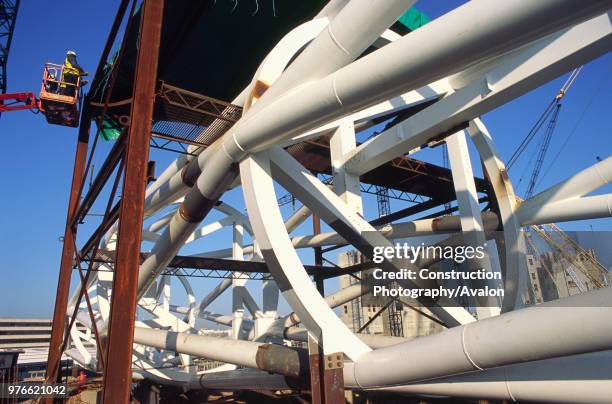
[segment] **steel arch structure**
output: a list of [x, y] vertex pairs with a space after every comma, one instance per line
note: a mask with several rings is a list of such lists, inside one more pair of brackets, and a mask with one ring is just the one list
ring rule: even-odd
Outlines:
[[[211, 146], [171, 164], [146, 190], [143, 239], [153, 245], [141, 264], [138, 281], [138, 303], [141, 314], [136, 323], [133, 363], [135, 376], [187, 388], [290, 388], [295, 380], [305, 379], [303, 359], [286, 345], [292, 340], [316, 342], [325, 354], [341, 358], [344, 384], [349, 389], [520, 400], [544, 400], [556, 402], [604, 401], [612, 395], [612, 327], [606, 319], [611, 315], [612, 290], [607, 288], [536, 306], [525, 307], [529, 289], [525, 247], [519, 231], [524, 226], [612, 216], [612, 194], [589, 195], [612, 181], [612, 156], [519, 204], [493, 138], [480, 117], [487, 112], [603, 54], [612, 48], [611, 0], [556, 0], [497, 2], [474, 0], [402, 37], [387, 29], [414, 2], [399, 0], [378, 3], [333, 1], [316, 18], [293, 29], [267, 55], [250, 83], [233, 103], [243, 108], [242, 117]], [[464, 234], [470, 244], [483, 244], [489, 239], [487, 231], [501, 229], [505, 242], [499, 246], [500, 262], [480, 262], [489, 271], [503, 273], [504, 300], [498, 305], [478, 307], [475, 313], [441, 298], [427, 308], [449, 328], [439, 333], [409, 341], [354, 333], [338, 317], [333, 309], [370, 291], [359, 283], [323, 297], [311, 281], [297, 249], [350, 244], [371, 260], [376, 246], [392, 246], [391, 240], [454, 231]], [[364, 219], [359, 176], [397, 157], [408, 155], [441, 141], [447, 144], [459, 215], [374, 226]], [[249, 277], [238, 270], [211, 290], [195, 290], [187, 277], [177, 276], [187, 304], [172, 303], [171, 282], [167, 267], [181, 249], [224, 228], [231, 228], [232, 242], [226, 250], [204, 251], [195, 255], [244, 261], [264, 261], [274, 279], [265, 279], [257, 299], [245, 286]], [[331, 189], [296, 160], [285, 148], [329, 133], [333, 184]], [[100, 261], [86, 288], [95, 312], [96, 328], [104, 333], [108, 324], [113, 266]], [[95, 371], [100, 363], [87, 347], [95, 341], [84, 303], [77, 318], [89, 331], [70, 330], [71, 345], [67, 353], [83, 366]], [[360, 145], [356, 141], [360, 122], [426, 103], [426, 107]], [[481, 212], [467, 140], [476, 146], [497, 210]], [[297, 237], [291, 233], [314, 213], [330, 227], [330, 233]], [[284, 217], [276, 201], [279, 185], [304, 205], [289, 217]], [[198, 317], [230, 327], [227, 339], [205, 335], [195, 322]], [[233, 305], [230, 314], [209, 312], [210, 303], [231, 288]], [[220, 201], [227, 189], [242, 188], [247, 213]], [[199, 356], [225, 363], [198, 373], [193, 361]], [[107, 232], [101, 249], [113, 252], [117, 243], [117, 226]], [[294, 310], [288, 316], [277, 313], [280, 293]], [[387, 272], [398, 271], [398, 263], [386, 258], [378, 265]], [[203, 223], [213, 209], [223, 218]], [[68, 303], [69, 313], [80, 300], [76, 293]], [[594, 376], [595, 367], [609, 377]], [[371, 45], [378, 49], [362, 55]]]

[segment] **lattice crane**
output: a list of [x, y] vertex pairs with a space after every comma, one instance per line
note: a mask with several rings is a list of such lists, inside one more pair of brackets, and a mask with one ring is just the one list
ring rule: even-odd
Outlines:
[[572, 71], [572, 72], [561, 89], [559, 91], [555, 97], [554, 104], [555, 105], [546, 129], [543, 140], [538, 153], [534, 169], [531, 176], [527, 189], [526, 195], [526, 199], [530, 198], [533, 195], [546, 154], [548, 150], [553, 133], [555, 129], [561, 107], [562, 106], [561, 101], [564, 96], [577, 77], [583, 67], [580, 67]]

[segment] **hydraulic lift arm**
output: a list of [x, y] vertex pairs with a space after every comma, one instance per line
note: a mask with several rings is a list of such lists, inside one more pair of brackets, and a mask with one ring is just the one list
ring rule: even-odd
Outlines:
[[21, 110], [39, 110], [39, 102], [35, 97], [34, 93], [28, 92], [21, 93], [12, 93], [0, 94], [0, 113]]

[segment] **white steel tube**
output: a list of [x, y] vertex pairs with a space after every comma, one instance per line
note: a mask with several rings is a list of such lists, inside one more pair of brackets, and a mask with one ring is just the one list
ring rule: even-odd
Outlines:
[[156, 330], [139, 327], [135, 327], [134, 332], [134, 343], [135, 343], [190, 355], [204, 357], [209, 359], [222, 361], [252, 368], [258, 368], [256, 361], [256, 357], [257, 351], [262, 343], [205, 336], [201, 335], [184, 333], [176, 333], [160, 330]]
[[260, 390], [264, 389], [275, 390], [281, 389], [285, 390], [298, 389], [303, 389], [308, 387], [306, 382], [293, 379], [289, 379], [284, 376], [277, 374], [271, 374], [262, 370], [246, 369], [239, 369], [227, 371], [205, 373], [194, 377], [187, 385], [187, 389], [219, 389], [223, 391], [236, 390]]
[[612, 194], [607, 194], [578, 198], [574, 198], [546, 204], [541, 206], [532, 206], [534, 205], [521, 206], [516, 213], [522, 225], [544, 224], [578, 220], [583, 220], [597, 218], [612, 217]]
[[586, 403], [600, 403], [609, 402], [612, 395], [612, 381], [609, 377], [612, 372], [612, 351], [602, 352], [551, 359], [500, 367], [480, 372], [475, 372], [414, 384], [386, 388], [378, 390], [415, 395], [432, 395], [467, 398], [505, 400], [516, 402]]
[[[357, 333], [355, 335], [362, 341], [373, 349], [377, 349], [395, 345], [406, 342], [413, 338], [407, 338], [392, 336]], [[292, 327], [285, 330], [283, 337], [287, 339], [304, 342], [308, 342], [308, 333], [306, 329]]]
[[[500, 367], [479, 372], [474, 372], [413, 384], [388, 387], [373, 387], [366, 390], [404, 394], [412, 396], [436, 396], [462, 398], [507, 400], [514, 402], [530, 401], [564, 403], [607, 403], [612, 395], [612, 381], [607, 377], [612, 371], [612, 352], [607, 351], [590, 354], [577, 355]], [[273, 390], [280, 389], [298, 389], [306, 387], [308, 382], [252, 369], [236, 370], [204, 374], [194, 377], [190, 382], [180, 382], [189, 389], [251, 389], [264, 388]], [[352, 389], [360, 387], [349, 377], [353, 364], [345, 361], [345, 386]]]
[[585, 3], [572, 0], [519, 0], [501, 3], [484, 0], [473, 0], [398, 40], [358, 60], [311, 85], [305, 85], [288, 92], [270, 104], [254, 119], [248, 119], [248, 128], [242, 120], [224, 137], [224, 148], [229, 155], [239, 157], [245, 151], [259, 151], [279, 142], [351, 112], [377, 103], [427, 84], [459, 71], [480, 60], [492, 57], [570, 25], [606, 11], [612, 4], [611, 0], [598, 0]]
[[[459, 231], [461, 230], [460, 219], [458, 216], [445, 216], [436, 218], [389, 224], [376, 229], [384, 236], [390, 239], [403, 238], [433, 234]], [[290, 238], [295, 249], [330, 246], [347, 243], [345, 239], [336, 232], [325, 232], [315, 235], [297, 236]], [[499, 225], [499, 220], [494, 212], [488, 211], [482, 213], [482, 217], [484, 225], [486, 231], [491, 231], [497, 229]], [[231, 256], [231, 249], [222, 249], [195, 255], [200, 256], [219, 258], [223, 258]], [[252, 246], [244, 246], [244, 254], [252, 253]]]
[[[202, 312], [216, 299], [226, 290], [232, 285], [232, 278], [227, 278], [220, 281], [218, 285], [206, 296], [203, 298], [198, 307], [198, 312]], [[231, 256], [231, 250], [230, 253]]]
[[[609, 402], [612, 395], [612, 381], [607, 377], [612, 371], [612, 352], [581, 355], [502, 367], [485, 371], [429, 381], [422, 383], [381, 388], [374, 388], [369, 390], [404, 394], [414, 396], [441, 396], [480, 399], [484, 398], [517, 402], [527, 401], [565, 403], [600, 403]], [[299, 381], [257, 370], [243, 369], [201, 375], [188, 382], [188, 389], [253, 389], [264, 388], [272, 390], [285, 389], [299, 389]], [[350, 379], [345, 381], [345, 387], [355, 388]], [[352, 363], [345, 363], [346, 368], [350, 370]], [[307, 383], [302, 381], [303, 388]]]
[[286, 69], [283, 74], [249, 110], [249, 116], [252, 116], [280, 96], [298, 84], [308, 83], [322, 78], [353, 61], [383, 34], [386, 29], [391, 26], [416, 0], [387, 0], [383, 3], [372, 0], [352, 0], [345, 5], [323, 30]]
[[[353, 377], [358, 386], [366, 388], [397, 385], [517, 363], [612, 349], [612, 323], [606, 320], [612, 316], [612, 287], [602, 289], [515, 311], [446, 330], [434, 335], [418, 338], [410, 342], [366, 353], [355, 363]], [[394, 363], [394, 367], [389, 369], [389, 363]]]
[[521, 203], [519, 210], [530, 211], [537, 211], [538, 208], [550, 203], [580, 197], [596, 190], [612, 182], [612, 156], [611, 156], [589, 167], [569, 178]]
[[311, 215], [311, 211], [307, 206], [303, 205], [290, 216], [285, 222], [285, 226], [289, 234], [294, 230], [301, 224]]
[[134, 342], [140, 344], [174, 352], [213, 359], [233, 364], [280, 374], [293, 377], [306, 377], [308, 373], [308, 355], [306, 351], [279, 345], [233, 339], [212, 337], [195, 334], [181, 333], [137, 327], [134, 333]]

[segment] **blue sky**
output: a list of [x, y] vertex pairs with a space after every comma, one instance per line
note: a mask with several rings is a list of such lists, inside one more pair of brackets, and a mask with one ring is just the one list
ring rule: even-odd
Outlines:
[[[76, 129], [47, 125], [43, 116], [23, 111], [3, 114], [0, 120], [0, 136], [2, 140], [2, 157], [0, 161], [1, 216], [0, 221], [0, 266], [3, 280], [0, 284], [0, 316], [50, 316], [56, 287], [63, 230], [73, 163]], [[22, 1], [8, 64], [8, 92], [39, 91], [41, 68], [45, 62], [61, 63], [67, 50], [76, 50], [81, 65], [93, 73], [115, 12], [118, 1], [78, 2], [59, 1], [41, 11], [39, 1]], [[611, 154], [612, 121], [608, 118], [612, 108], [609, 95], [612, 90], [612, 55], [608, 54], [586, 65], [564, 101], [558, 125], [543, 170], [546, 174], [539, 185], [541, 190], [596, 162], [597, 155], [604, 158]], [[503, 157], [507, 159], [565, 80], [563, 76], [487, 114], [483, 117]], [[524, 192], [531, 170], [526, 164], [534, 149], [533, 144], [509, 174], [516, 185], [526, 171], [518, 193]], [[424, 1], [416, 5], [433, 19], [454, 7], [462, 1]], [[564, 224], [565, 229], [612, 230], [611, 220], [594, 220], [589, 222]], [[176, 154], [153, 151], [151, 158], [157, 160], [158, 174]], [[441, 160], [439, 149], [415, 156], [438, 164]], [[103, 142], [94, 163], [98, 167], [112, 143]], [[233, 191], [223, 199], [242, 207], [240, 191]], [[223, 247], [221, 238], [217, 241], [203, 241], [199, 246], [210, 250]], [[366, 197], [366, 213], [373, 217], [376, 210], [373, 198]], [[96, 223], [93, 217], [82, 229], [81, 234], [89, 234]], [[210, 281], [194, 281], [203, 286], [210, 285]], [[92, 211], [100, 212], [103, 208], [99, 205]]]

